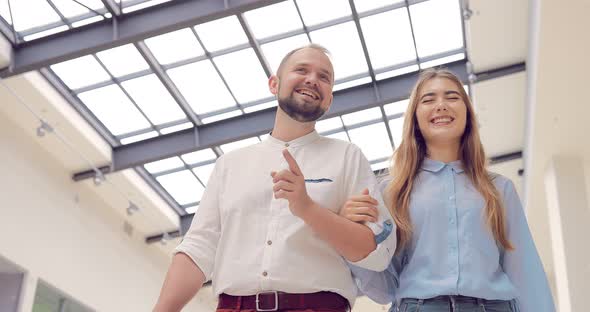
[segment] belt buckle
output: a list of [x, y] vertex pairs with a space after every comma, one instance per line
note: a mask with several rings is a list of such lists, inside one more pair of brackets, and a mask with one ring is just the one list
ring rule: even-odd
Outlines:
[[[261, 292], [256, 294], [256, 311], [262, 312], [273, 311], [278, 311], [279, 306], [278, 299], [278, 291], [264, 291], [266, 292]], [[260, 305], [260, 302], [259, 295], [264, 294], [272, 294], [270, 293], [274, 293], [275, 303], [274, 308], [268, 309], [261, 309], [259, 305]]]

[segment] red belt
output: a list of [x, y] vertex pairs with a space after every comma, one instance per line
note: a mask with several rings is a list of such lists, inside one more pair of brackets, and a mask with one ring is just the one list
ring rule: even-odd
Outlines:
[[218, 309], [235, 309], [239, 307], [241, 309], [251, 309], [257, 311], [277, 311], [285, 309], [289, 310], [308, 309], [343, 309], [345, 312], [349, 305], [347, 299], [338, 294], [330, 292], [322, 292], [302, 294], [294, 294], [272, 291], [267, 292], [261, 292], [256, 295], [244, 296], [235, 296], [224, 294], [219, 295]]

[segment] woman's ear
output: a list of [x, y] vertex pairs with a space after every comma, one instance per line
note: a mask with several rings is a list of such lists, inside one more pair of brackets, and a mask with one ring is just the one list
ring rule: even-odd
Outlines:
[[279, 82], [279, 78], [275, 75], [272, 75], [269, 79], [268, 83], [269, 87], [269, 91], [274, 95], [277, 95], [278, 91]]

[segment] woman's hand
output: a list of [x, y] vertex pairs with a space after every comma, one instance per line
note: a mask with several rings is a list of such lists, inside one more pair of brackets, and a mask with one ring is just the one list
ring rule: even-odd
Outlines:
[[362, 223], [367, 222], [377, 222], [378, 214], [378, 210], [377, 208], [378, 204], [377, 200], [370, 196], [368, 189], [364, 189], [360, 195], [354, 196], [347, 200], [345, 204], [341, 209], [339, 215], [345, 218], [354, 222]]

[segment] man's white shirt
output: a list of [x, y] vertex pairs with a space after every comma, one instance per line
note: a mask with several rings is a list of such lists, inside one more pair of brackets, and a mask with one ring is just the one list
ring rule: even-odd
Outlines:
[[358, 147], [348, 142], [322, 137], [314, 131], [291, 142], [283, 142], [271, 136], [263, 142], [225, 154], [218, 159], [189, 230], [175, 251], [187, 254], [197, 265], [208, 279], [212, 279], [214, 294], [251, 295], [265, 291], [281, 291], [291, 293], [311, 293], [321, 291], [335, 292], [347, 298], [352, 306], [357, 292], [347, 261], [330, 246], [322, 240], [299, 218], [291, 214], [286, 199], [274, 199], [271, 172], [289, 168], [281, 152], [287, 148], [299, 164], [305, 178], [308, 195], [323, 208], [338, 212], [349, 197], [360, 194], [363, 188], [370, 188], [372, 196], [379, 200], [379, 221], [368, 224], [375, 234], [377, 248], [363, 260], [352, 264], [380, 272], [387, 268], [395, 250], [396, 242], [395, 227], [378, 191], [376, 180], [368, 162]]

